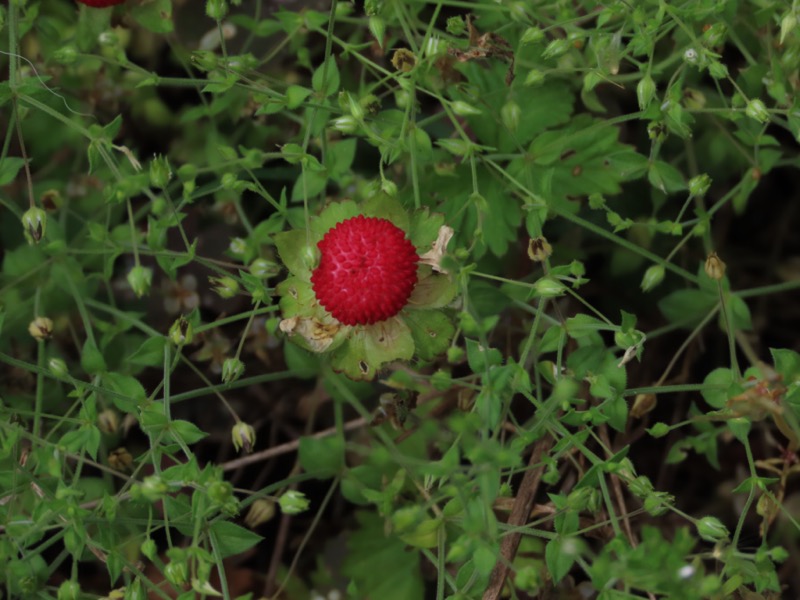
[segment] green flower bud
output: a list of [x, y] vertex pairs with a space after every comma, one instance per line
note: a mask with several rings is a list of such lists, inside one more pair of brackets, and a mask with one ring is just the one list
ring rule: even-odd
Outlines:
[[210, 484], [207, 489], [207, 493], [210, 500], [217, 505], [222, 505], [229, 501], [233, 496], [233, 487], [228, 481], [215, 481]]
[[545, 277], [538, 280], [534, 285], [535, 292], [538, 297], [547, 298], [557, 297], [566, 293], [566, 286], [558, 280], [549, 277]]
[[459, 116], [464, 116], [477, 115], [481, 114], [481, 110], [466, 102], [459, 100], [452, 102], [450, 106], [454, 113]]
[[239, 283], [232, 277], [226, 276], [214, 278], [214, 277], [209, 278], [214, 289], [221, 298], [228, 299], [233, 297], [239, 292]]
[[656, 86], [654, 81], [650, 75], [646, 74], [639, 82], [637, 85], [637, 99], [640, 110], [644, 110], [648, 107], [656, 92]]
[[696, 197], [703, 197], [707, 192], [710, 186], [712, 179], [706, 174], [701, 174], [690, 179], [688, 186], [690, 194]]
[[746, 107], [745, 112], [749, 117], [761, 123], [766, 123], [769, 119], [769, 113], [763, 101], [759, 99], [754, 99], [749, 101]]
[[381, 191], [388, 196], [393, 198], [396, 197], [398, 189], [396, 184], [392, 181], [387, 179], [381, 179]]
[[135, 295], [140, 298], [149, 292], [152, 282], [153, 273], [152, 269], [139, 265], [135, 265], [128, 274], [127, 279], [128, 282]]
[[57, 594], [57, 600], [77, 600], [80, 596], [81, 592], [79, 584], [74, 581], [64, 581], [59, 587]]
[[521, 115], [521, 109], [518, 103], [512, 100], [504, 104], [500, 112], [502, 122], [507, 129], [511, 131], [516, 131], [519, 126]]
[[249, 250], [247, 240], [240, 237], [236, 237], [231, 239], [229, 246], [229, 252], [238, 258], [240, 258], [247, 254]]
[[233, 190], [238, 182], [238, 179], [235, 173], [225, 173], [221, 178], [220, 183], [222, 188], [228, 190]]
[[645, 510], [652, 516], [659, 516], [667, 512], [671, 503], [669, 494], [661, 493], [654, 493], [647, 496], [644, 500], [643, 505]]
[[198, 50], [192, 53], [191, 57], [191, 61], [204, 71], [212, 71], [217, 67], [219, 60], [218, 56], [214, 52]]
[[99, 45], [109, 47], [114, 47], [118, 46], [120, 41], [119, 38], [114, 31], [104, 31], [99, 34], [97, 39]]
[[164, 157], [159, 155], [150, 162], [150, 168], [149, 173], [151, 186], [161, 189], [166, 188], [172, 176], [172, 172], [168, 160]]
[[331, 121], [331, 127], [341, 133], [348, 134], [354, 134], [359, 130], [360, 125], [357, 119], [349, 115], [345, 115]]
[[259, 278], [264, 279], [277, 275], [280, 271], [280, 266], [274, 262], [263, 258], [257, 258], [250, 264], [249, 269], [251, 274]]
[[698, 520], [696, 523], [697, 530], [700, 537], [706, 541], [714, 543], [725, 541], [729, 538], [729, 531], [717, 517], [707, 516]]
[[45, 211], [37, 207], [31, 207], [22, 215], [22, 220], [25, 236], [29, 244], [38, 243], [44, 238], [46, 231], [47, 217]]
[[209, 18], [219, 21], [222, 20], [227, 15], [228, 9], [227, 0], [207, 0], [206, 7], [206, 13]]
[[524, 46], [526, 44], [539, 43], [545, 39], [545, 35], [541, 28], [534, 26], [535, 27], [530, 27], [522, 34], [521, 42]]
[[69, 371], [67, 365], [64, 360], [55, 357], [48, 360], [48, 368], [53, 375], [59, 378], [65, 378], [69, 375]]
[[67, 45], [60, 48], [53, 53], [53, 58], [59, 63], [63, 65], [71, 65], [77, 60], [78, 54], [76, 47], [72, 45]]
[[283, 513], [289, 515], [295, 515], [305, 511], [310, 507], [310, 502], [302, 492], [293, 490], [289, 490], [280, 497], [279, 501], [279, 505]]
[[250, 424], [240, 421], [234, 425], [231, 432], [233, 445], [236, 451], [238, 452], [243, 449], [247, 453], [251, 453], [256, 441], [256, 434], [254, 429]]
[[709, 72], [711, 76], [715, 79], [726, 79], [728, 76], [728, 69], [726, 65], [718, 61], [712, 61], [709, 67]]
[[461, 36], [466, 30], [466, 25], [463, 18], [459, 15], [460, 16], [456, 16], [448, 18], [446, 24], [446, 32], [454, 36]]
[[192, 343], [193, 337], [193, 325], [183, 316], [179, 317], [169, 329], [168, 336], [175, 346], [181, 346]]
[[162, 480], [160, 476], [153, 475], [151, 476], [145, 477], [141, 484], [138, 485], [138, 490], [142, 497], [152, 502], [160, 500], [167, 494], [169, 487], [167, 483]]
[[230, 383], [239, 379], [245, 370], [245, 365], [239, 358], [228, 358], [223, 362], [222, 373], [222, 381], [225, 383]]
[[172, 561], [166, 565], [164, 569], [164, 575], [165, 579], [174, 585], [181, 586], [188, 582], [188, 573], [187, 564], [182, 561]]
[[629, 487], [631, 493], [640, 498], [643, 498], [652, 493], [654, 490], [653, 486], [648, 477], [644, 476], [640, 476], [630, 482]]
[[646, 292], [650, 291], [660, 284], [663, 280], [665, 276], [665, 268], [661, 265], [651, 265], [645, 272], [640, 285], [641, 289]]

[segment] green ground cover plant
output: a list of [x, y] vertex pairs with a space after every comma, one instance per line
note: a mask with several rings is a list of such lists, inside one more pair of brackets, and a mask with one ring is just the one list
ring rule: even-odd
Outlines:
[[776, 599], [800, 595], [798, 452], [800, 425], [798, 141], [800, 137], [800, 5], [778, 0], [363, 0], [128, 0], [114, 3], [65, 0], [9, 0], [0, 14], [0, 280], [0, 597], [32, 599], [421, 599], [575, 598]]

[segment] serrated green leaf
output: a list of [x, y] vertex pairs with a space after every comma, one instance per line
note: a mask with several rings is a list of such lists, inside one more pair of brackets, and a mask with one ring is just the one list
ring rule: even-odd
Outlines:
[[455, 331], [452, 320], [439, 310], [407, 310], [404, 314], [404, 319], [410, 330], [414, 341], [416, 356], [423, 360], [430, 360], [447, 351]]

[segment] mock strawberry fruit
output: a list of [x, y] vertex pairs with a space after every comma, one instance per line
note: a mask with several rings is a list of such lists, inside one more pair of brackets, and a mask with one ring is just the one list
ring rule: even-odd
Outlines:
[[345, 220], [329, 230], [318, 244], [321, 259], [311, 278], [314, 293], [319, 303], [339, 322], [346, 325], [366, 325], [383, 321], [398, 314], [407, 303], [417, 281], [417, 265], [419, 258], [414, 246], [406, 237], [405, 232], [386, 219], [361, 215]]
[[76, 0], [80, 3], [94, 8], [104, 8], [112, 6], [121, 4], [125, 2], [125, 0]]

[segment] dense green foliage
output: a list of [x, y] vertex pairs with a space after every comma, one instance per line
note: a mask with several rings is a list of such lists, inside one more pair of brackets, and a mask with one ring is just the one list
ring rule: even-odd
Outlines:
[[[0, 585], [8, 598], [348, 598], [377, 600], [535, 598], [780, 598], [800, 595], [800, 526], [794, 516], [800, 410], [797, 293], [799, 286], [796, 196], [800, 113], [800, 32], [796, 2], [769, 0], [474, 0], [382, 0], [314, 2], [135, 0], [100, 10], [65, 0], [12, 0], [0, 7], [2, 82], [0, 86], [0, 551]], [[428, 258], [419, 289], [394, 330], [306, 329], [323, 325], [308, 279], [316, 260], [314, 244], [337, 220], [361, 213], [390, 218]], [[438, 255], [431, 244], [452, 231]]]

